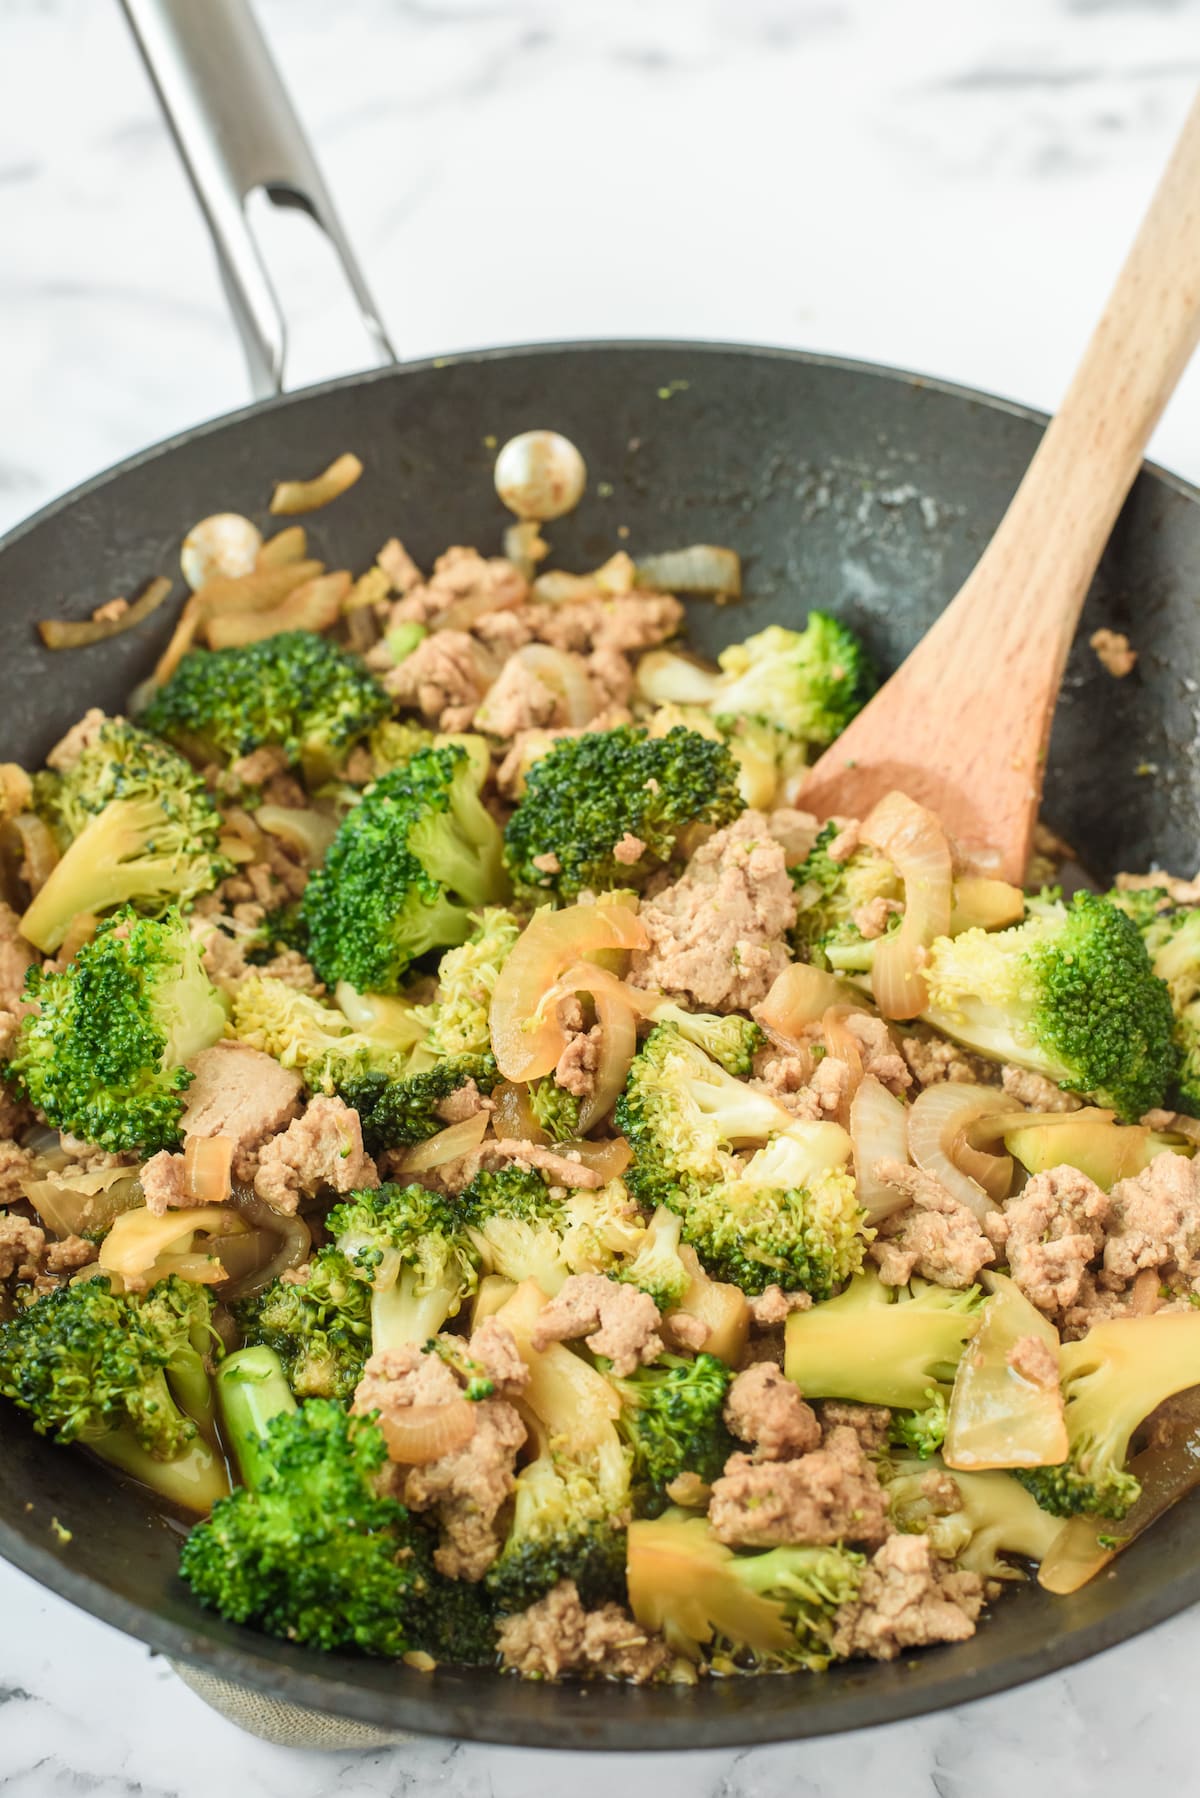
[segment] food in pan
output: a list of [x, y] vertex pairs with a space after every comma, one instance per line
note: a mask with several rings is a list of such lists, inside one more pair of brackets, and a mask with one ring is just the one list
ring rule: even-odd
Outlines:
[[[393, 539], [358, 579], [313, 557], [303, 526], [264, 540], [246, 519], [204, 521], [183, 557], [194, 587], [155, 672], [117, 719], [90, 710], [36, 771], [0, 768], [0, 1391], [50, 1438], [78, 1445], [190, 1522], [180, 1569], [195, 1599], [234, 1620], [321, 1649], [495, 1666], [531, 1677], [682, 1681], [702, 1676], [816, 1670], [965, 1639], [1008, 1581], [1076, 1590], [1178, 1495], [1200, 1381], [1200, 889], [1165, 874], [1120, 879], [1112, 892], [1063, 891], [1069, 850], [1043, 832], [1025, 890], [978, 876], [958, 862], [937, 817], [893, 793], [864, 818], [819, 822], [803, 810], [804, 769], [860, 708], [874, 686], [865, 646], [842, 623], [815, 610], [733, 642], [715, 669], [681, 647], [682, 592], [732, 599], [741, 589], [733, 551], [699, 545], [636, 562], [623, 549], [591, 574], [551, 570], [540, 525], [579, 500], [583, 464], [561, 440], [505, 447], [500, 486], [519, 515], [504, 556], [452, 547], [425, 574]], [[342, 458], [316, 483], [285, 483], [275, 510], [308, 509], [346, 490], [360, 466]], [[50, 631], [47, 641], [87, 645], [134, 616], [107, 603], [95, 630]]]

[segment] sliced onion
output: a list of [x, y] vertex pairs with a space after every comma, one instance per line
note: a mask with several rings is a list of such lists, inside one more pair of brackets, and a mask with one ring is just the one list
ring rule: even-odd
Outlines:
[[183, 609], [170, 642], [155, 668], [154, 681], [160, 686], [173, 674], [183, 656], [192, 646], [202, 623], [211, 615], [224, 611], [243, 612], [260, 608], [272, 608], [297, 587], [319, 575], [325, 566], [320, 561], [302, 560], [268, 566], [239, 577], [218, 577], [209, 581], [189, 598]]
[[298, 849], [309, 866], [317, 866], [323, 861], [337, 832], [337, 826], [331, 818], [310, 808], [288, 807], [264, 804], [257, 809], [255, 820], [260, 829]]
[[943, 1455], [946, 1466], [960, 1472], [1060, 1464], [1066, 1458], [1069, 1446], [1063, 1402], [1056, 1372], [1048, 1384], [1035, 1384], [1015, 1371], [1008, 1357], [1018, 1341], [1032, 1336], [1049, 1350], [1057, 1371], [1060, 1339], [1055, 1328], [1040, 1314], [1010, 1278], [996, 1274], [983, 1275], [990, 1295], [982, 1311], [980, 1325], [960, 1360], [951, 1397]]
[[544, 996], [556, 986], [562, 969], [599, 950], [645, 948], [649, 940], [634, 911], [626, 904], [603, 903], [574, 905], [559, 911], [539, 910], [518, 939], [498, 977], [490, 1005], [489, 1024], [493, 1051], [501, 1074], [508, 1080], [528, 1081], [552, 1071], [569, 1040], [557, 1016], [557, 1007], [543, 1005]]
[[246, 1296], [247, 1292], [261, 1290], [261, 1286], [271, 1282], [259, 1279], [265, 1269], [274, 1261], [279, 1245], [279, 1236], [270, 1230], [255, 1228], [243, 1234], [222, 1239], [220, 1260], [230, 1285], [222, 1298]]
[[558, 605], [596, 596], [595, 582], [590, 575], [580, 575], [563, 570], [550, 570], [538, 576], [531, 585], [531, 597], [537, 601]]
[[599, 1174], [605, 1183], [624, 1174], [632, 1159], [632, 1150], [626, 1138], [619, 1136], [600, 1140], [578, 1138], [565, 1141], [555, 1145], [556, 1153], [571, 1159], [577, 1159], [581, 1165]]
[[321, 632], [329, 629], [338, 619], [342, 604], [352, 584], [350, 573], [340, 570], [319, 576], [295, 588], [273, 608], [244, 612], [223, 612], [205, 618], [204, 629], [209, 647], [215, 650], [245, 646], [285, 631], [298, 630]]
[[861, 1043], [849, 1029], [845, 1020], [851, 1013], [851, 1008], [839, 1005], [829, 1007], [822, 1016], [820, 1033], [830, 1057], [842, 1062], [848, 1069], [848, 1081], [847, 1096], [852, 1100], [864, 1076], [864, 1068]]
[[521, 520], [511, 525], [505, 530], [503, 538], [503, 550], [505, 558], [513, 564], [528, 582], [533, 579], [537, 565], [549, 552], [549, 546], [541, 535], [538, 522], [534, 520]]
[[472, 1402], [464, 1397], [441, 1404], [414, 1406], [382, 1412], [377, 1421], [387, 1444], [389, 1457], [395, 1462], [418, 1466], [428, 1465], [461, 1448], [471, 1439], [476, 1427], [477, 1412]]
[[189, 1250], [181, 1253], [166, 1252], [157, 1257], [149, 1269], [139, 1277], [124, 1276], [132, 1291], [173, 1276], [195, 1284], [213, 1286], [223, 1283], [227, 1277], [227, 1271], [223, 1262], [213, 1254]]
[[22, 1191], [43, 1222], [59, 1238], [105, 1231], [122, 1212], [139, 1208], [145, 1203], [136, 1170], [117, 1167], [84, 1174], [53, 1173], [43, 1178], [28, 1178], [21, 1181]]
[[142, 594], [117, 617], [93, 617], [87, 620], [42, 620], [37, 627], [45, 646], [55, 650], [88, 646], [111, 640], [135, 627], [156, 611], [171, 593], [172, 582], [160, 576], [148, 583]]
[[636, 584], [638, 588], [674, 594], [685, 593], [724, 599], [740, 599], [742, 588], [740, 557], [733, 549], [708, 544], [698, 544], [642, 558], [636, 565]]
[[540, 644], [530, 644], [517, 651], [514, 658], [530, 670], [561, 699], [566, 726], [578, 728], [592, 721], [598, 709], [596, 690], [589, 679], [583, 661], [565, 651]]
[[131, 1286], [137, 1286], [172, 1250], [187, 1255], [192, 1233], [203, 1233], [214, 1239], [244, 1231], [247, 1225], [233, 1208], [206, 1205], [168, 1211], [159, 1217], [143, 1207], [124, 1212], [115, 1219], [100, 1249], [99, 1264], [102, 1269], [118, 1274]]
[[908, 1116], [908, 1144], [911, 1160], [981, 1219], [1007, 1196], [1012, 1182], [1012, 1157], [987, 1153], [972, 1147], [967, 1137], [973, 1125], [987, 1114], [1011, 1110], [1008, 1097], [996, 1089], [944, 1081], [925, 1089], [912, 1104]]
[[369, 1035], [379, 1044], [400, 1051], [410, 1051], [424, 1040], [427, 1030], [427, 1020], [422, 1014], [424, 1008], [413, 1000], [389, 995], [360, 993], [345, 981], [339, 981], [334, 992], [335, 1003], [353, 1029]]
[[339, 456], [318, 476], [309, 480], [285, 480], [276, 484], [269, 506], [272, 515], [295, 515], [310, 512], [332, 502], [356, 483], [364, 471], [362, 462], [355, 454], [347, 452]]
[[866, 1211], [869, 1222], [876, 1223], [905, 1206], [909, 1200], [896, 1189], [875, 1177], [874, 1168], [882, 1161], [898, 1161], [902, 1166], [908, 1163], [908, 1108], [873, 1075], [864, 1075], [850, 1106], [849, 1123], [859, 1201]]
[[493, 1090], [492, 1096], [494, 1128], [501, 1138], [532, 1143], [541, 1146], [549, 1146], [551, 1137], [538, 1122], [533, 1110], [528, 1086], [520, 1083], [503, 1082]]
[[267, 1233], [277, 1244], [275, 1252], [247, 1272], [237, 1273], [231, 1268], [231, 1280], [222, 1297], [226, 1303], [258, 1293], [289, 1269], [303, 1265], [311, 1255], [312, 1233], [306, 1220], [298, 1215], [278, 1212], [247, 1188], [238, 1188], [231, 1202], [232, 1207], [254, 1234]]
[[1025, 914], [1025, 896], [1020, 888], [1000, 880], [982, 876], [964, 876], [954, 882], [949, 935], [956, 936], [971, 928], [998, 929], [1022, 922]]
[[759, 1022], [769, 1045], [781, 1053], [804, 1063], [804, 1071], [801, 1077], [801, 1084], [809, 1084], [815, 1065], [812, 1043], [797, 1039], [775, 1029], [770, 1025]]
[[25, 877], [31, 894], [36, 897], [60, 860], [56, 839], [43, 819], [33, 812], [23, 812], [11, 820], [11, 828], [19, 840]]
[[860, 828], [861, 840], [889, 857], [904, 884], [904, 910], [899, 928], [878, 939], [872, 965], [872, 995], [884, 1018], [905, 1019], [917, 1016], [929, 1002], [923, 967], [926, 952], [935, 939], [949, 932], [952, 900], [952, 859], [946, 836], [935, 814], [895, 791], [876, 804]]
[[600, 1031], [599, 1059], [592, 1088], [581, 1104], [578, 1123], [579, 1134], [584, 1134], [608, 1113], [624, 1089], [637, 1048], [637, 1020], [634, 1010], [622, 996], [617, 994], [605, 984], [592, 995]]
[[295, 525], [284, 528], [262, 543], [256, 559], [256, 568], [260, 569], [278, 566], [305, 559], [307, 552], [307, 534], [304, 526]]
[[795, 1037], [808, 1025], [817, 1021], [832, 1007], [867, 1009], [867, 1001], [856, 994], [854, 989], [831, 973], [804, 963], [795, 962], [789, 965], [777, 976], [765, 998], [753, 1011], [752, 1015], [759, 1024], [777, 1030], [784, 1036]]
[[487, 1132], [491, 1114], [482, 1110], [451, 1125], [424, 1141], [409, 1147], [393, 1158], [396, 1164], [403, 1172], [414, 1173], [429, 1171], [464, 1156], [479, 1146]]
[[221, 1136], [205, 1137], [190, 1135], [184, 1139], [184, 1164], [183, 1181], [186, 1194], [194, 1205], [224, 1204], [232, 1192], [231, 1168], [234, 1145], [232, 1139]]

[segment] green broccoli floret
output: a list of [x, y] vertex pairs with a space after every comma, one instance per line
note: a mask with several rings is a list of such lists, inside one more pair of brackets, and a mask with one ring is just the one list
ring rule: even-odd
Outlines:
[[[844, 861], [835, 861], [828, 855], [829, 846], [838, 833], [837, 825], [825, 824], [807, 858], [790, 871], [797, 891], [798, 916], [790, 938], [796, 956], [819, 967], [850, 971], [869, 970], [873, 947], [854, 920], [854, 913], [878, 899], [903, 902], [903, 885], [891, 860], [866, 844], [859, 847]], [[896, 924], [900, 923], [900, 911], [891, 914]]]
[[[523, 796], [505, 831], [505, 860], [519, 892], [564, 903], [575, 901], [581, 890], [606, 891], [639, 886], [674, 856], [681, 831], [693, 824], [727, 825], [743, 811], [735, 763], [722, 743], [680, 727], [654, 739], [642, 728], [629, 725], [562, 740], [530, 768]], [[615, 851], [632, 838], [645, 845], [634, 862], [623, 860]], [[537, 862], [553, 854], [558, 870], [550, 873]]]
[[557, 1196], [538, 1172], [510, 1165], [494, 1171], [481, 1170], [458, 1197], [457, 1205], [486, 1271], [516, 1282], [534, 1280], [545, 1295], [554, 1296], [571, 1273], [591, 1272], [616, 1274], [623, 1256], [633, 1253], [644, 1237], [642, 1223], [621, 1181], [615, 1180], [598, 1189], [573, 1189]]
[[654, 702], [703, 705], [722, 729], [731, 732], [749, 724], [770, 728], [784, 744], [797, 744], [804, 753], [827, 746], [841, 733], [874, 692], [878, 677], [863, 644], [849, 628], [823, 611], [812, 611], [802, 633], [775, 625], [725, 649], [718, 658], [720, 674], [708, 673], [669, 651], [646, 656], [638, 670], [639, 691]]
[[328, 1213], [325, 1224], [337, 1247], [371, 1285], [372, 1346], [375, 1352], [411, 1344], [421, 1345], [439, 1332], [476, 1290], [479, 1257], [451, 1201], [421, 1186], [385, 1184], [377, 1189], [354, 1193]]
[[327, 1245], [312, 1255], [303, 1281], [274, 1280], [264, 1290], [233, 1305], [234, 1314], [246, 1345], [261, 1344], [275, 1352], [285, 1368], [290, 1387], [300, 1398], [324, 1397], [347, 1401], [351, 1398], [371, 1350], [371, 1287], [366, 1277], [338, 1250]]
[[145, 727], [170, 740], [199, 764], [234, 761], [268, 745], [280, 747], [293, 765], [302, 765], [309, 780], [327, 778], [353, 744], [389, 714], [392, 701], [360, 662], [317, 633], [288, 630], [242, 647], [188, 653], [142, 715]]
[[625, 1091], [616, 1104], [616, 1125], [631, 1143], [635, 1160], [626, 1177], [635, 1196], [647, 1207], [664, 1202], [680, 1210], [679, 1187], [726, 1179], [732, 1172], [728, 1148], [763, 1142], [796, 1121], [772, 1097], [734, 1077], [685, 1036], [675, 1023], [662, 1023], [650, 1032], [633, 1063]]
[[1022, 1579], [1024, 1574], [1003, 1556], [1014, 1555], [1040, 1563], [1062, 1531], [1062, 1522], [1042, 1509], [1013, 1475], [1004, 1471], [951, 1472], [937, 1462], [936, 1471], [957, 1487], [962, 1507], [945, 1513], [931, 1494], [927, 1459], [899, 1457], [878, 1463], [880, 1477], [887, 1490], [890, 1518], [901, 1531], [929, 1535], [936, 1554], [988, 1579]]
[[978, 928], [933, 943], [924, 971], [930, 998], [925, 1021], [978, 1054], [1024, 1067], [1133, 1120], [1162, 1104], [1174, 1073], [1173, 1017], [1168, 989], [1155, 974], [1135, 922], [1105, 898], [1079, 892], [1070, 906], [1033, 900], [1025, 923], [992, 933]]
[[948, 1424], [948, 1405], [946, 1393], [942, 1388], [932, 1387], [927, 1392], [927, 1403], [921, 1409], [896, 1409], [892, 1415], [889, 1433], [893, 1441], [912, 1450], [923, 1460], [940, 1451], [944, 1443]]
[[580, 1098], [559, 1086], [552, 1076], [547, 1076], [531, 1083], [529, 1090], [530, 1109], [541, 1128], [556, 1142], [567, 1142], [579, 1137]]
[[488, 1015], [496, 980], [522, 929], [517, 917], [502, 907], [487, 907], [475, 917], [473, 929], [465, 942], [442, 955], [438, 970], [438, 991], [436, 1001], [426, 1009], [427, 1024], [426, 1051], [439, 1059], [489, 1053], [491, 1046]]
[[692, 1283], [692, 1275], [684, 1264], [679, 1252], [683, 1219], [664, 1204], [655, 1210], [632, 1257], [613, 1271], [615, 1277], [648, 1293], [660, 1310], [664, 1313], [680, 1305]]
[[1062, 1344], [1059, 1359], [1069, 1445], [1067, 1460], [1057, 1465], [1014, 1471], [1044, 1509], [1061, 1518], [1082, 1513], [1122, 1519], [1140, 1495], [1140, 1482], [1124, 1469], [1133, 1432], [1167, 1397], [1200, 1383], [1200, 1317], [1194, 1313], [1160, 1313], [1152, 1316], [1105, 1321], [1092, 1327], [1081, 1340]]
[[718, 1478], [737, 1445], [724, 1423], [723, 1410], [733, 1372], [720, 1359], [702, 1352], [692, 1360], [668, 1354], [624, 1379], [612, 1378], [623, 1404], [616, 1425], [632, 1456], [631, 1487], [635, 1516], [658, 1516], [670, 1503], [666, 1488], [683, 1473], [692, 1473], [708, 1485]]
[[374, 779], [405, 766], [419, 750], [435, 746], [438, 740], [434, 732], [412, 720], [386, 718], [370, 731], [366, 744], [372, 759]]
[[288, 948], [308, 959], [309, 933], [303, 918], [300, 899], [290, 899], [267, 911], [258, 929], [256, 945], [247, 952], [247, 961], [253, 965], [269, 960]]
[[1200, 907], [1173, 907], [1163, 889], [1138, 889], [1108, 895], [1138, 926], [1156, 976], [1166, 983], [1174, 1019], [1174, 1038], [1178, 1062], [1170, 1097], [1174, 1107], [1192, 1116], [1200, 1116]]
[[468, 1055], [436, 1063], [431, 1069], [395, 1078], [378, 1071], [342, 1074], [335, 1065], [324, 1064], [337, 1094], [359, 1114], [365, 1146], [372, 1153], [421, 1142], [447, 1126], [437, 1107], [472, 1080], [481, 1092], [489, 1095], [499, 1076], [493, 1056]]
[[[396, 1500], [377, 1495], [377, 1479], [389, 1460], [383, 1436], [373, 1420], [352, 1416], [332, 1400], [309, 1400], [302, 1409], [281, 1408], [286, 1384], [267, 1375], [259, 1381], [232, 1381], [222, 1390], [231, 1439], [249, 1483], [215, 1505], [211, 1518], [193, 1530], [184, 1545], [179, 1569], [200, 1602], [231, 1620], [328, 1651], [353, 1647], [370, 1654], [396, 1656], [421, 1646], [421, 1622], [429, 1597], [424, 1536]], [[268, 1418], [272, 1396], [281, 1407]], [[245, 1351], [261, 1360], [268, 1350]]]
[[754, 1056], [766, 1043], [767, 1039], [761, 1027], [747, 1018], [735, 1013], [724, 1015], [701, 1012], [689, 1012], [669, 1001], [665, 1000], [655, 1006], [650, 1015], [654, 1022], [674, 1025], [686, 1041], [701, 1049], [731, 1075], [747, 1077], [752, 1073]]
[[532, 1375], [521, 1401], [535, 1455], [518, 1473], [512, 1521], [502, 1550], [485, 1577], [485, 1584], [503, 1611], [525, 1610], [561, 1579], [573, 1579], [586, 1606], [624, 1598], [625, 1527], [630, 1505], [630, 1461], [614, 1423], [620, 1404], [611, 1382], [580, 1356], [556, 1342], [535, 1353], [530, 1340], [544, 1300], [532, 1284], [520, 1286], [498, 1317], [510, 1329]]
[[185, 1091], [192, 1078], [184, 1064], [221, 1037], [226, 1022], [223, 1007], [203, 968], [199, 952], [177, 911], [153, 921], [125, 911], [106, 921], [63, 970], [49, 973], [35, 968], [28, 973], [25, 996], [37, 1006], [22, 1021], [10, 1058], [0, 1071], [56, 1127], [109, 1151], [141, 1149], [148, 1153], [178, 1146]]
[[737, 1554], [717, 1540], [704, 1517], [674, 1509], [657, 1518], [633, 1522], [629, 1528], [628, 1587], [630, 1606], [637, 1621], [648, 1630], [661, 1632], [672, 1649], [694, 1661], [705, 1660], [717, 1670], [824, 1668], [832, 1660], [837, 1610], [857, 1597], [865, 1564], [864, 1555], [839, 1547], [782, 1547], [752, 1554]]
[[[868, 1238], [854, 1180], [846, 1168], [851, 1140], [837, 1125], [799, 1122], [767, 1095], [727, 1074], [668, 1023], [652, 1030], [633, 1066], [615, 1117], [635, 1152], [627, 1182], [642, 1204], [665, 1204], [681, 1216], [683, 1239], [693, 1246], [708, 1273], [754, 1294], [775, 1283], [824, 1297], [859, 1268]], [[734, 1147], [774, 1139], [744, 1163], [730, 1152]]]
[[362, 992], [396, 992], [411, 960], [433, 949], [462, 944], [474, 929], [473, 910], [500, 900], [504, 890], [500, 830], [480, 799], [478, 771], [462, 747], [421, 750], [408, 764], [378, 781], [343, 821], [322, 867], [311, 876], [302, 901], [313, 963], [327, 984], [345, 980]]
[[409, 1069], [411, 1053], [424, 1039], [425, 1028], [420, 1006], [407, 1007], [399, 1000], [388, 1000], [385, 1019], [371, 1028], [356, 1029], [344, 1012], [269, 975], [251, 975], [239, 984], [233, 998], [231, 1028], [238, 1039], [300, 1072], [310, 1092], [334, 1092], [343, 1084], [370, 1075], [401, 1079]]
[[924, 1413], [939, 1396], [948, 1398], [962, 1351], [979, 1326], [983, 1294], [976, 1285], [961, 1292], [913, 1280], [907, 1288], [886, 1287], [874, 1271], [854, 1277], [843, 1293], [804, 1312], [792, 1312], [786, 1323], [785, 1371], [808, 1398], [836, 1398]]
[[199, 1430], [212, 1428], [212, 1396], [205, 1359], [216, 1340], [211, 1325], [212, 1299], [205, 1289], [173, 1277], [154, 1286], [143, 1296], [112, 1294], [108, 1278], [100, 1276], [47, 1293], [0, 1325], [0, 1393], [32, 1416], [35, 1430], [65, 1444], [77, 1442], [173, 1503], [203, 1513], [229, 1488], [222, 1462]]
[[123, 719], [108, 719], [68, 772], [39, 780], [39, 803], [67, 847], [21, 920], [22, 935], [48, 953], [60, 946], [74, 918], [81, 913], [103, 914], [125, 904], [154, 917], [176, 904], [183, 906], [214, 887], [231, 868], [217, 847], [221, 821], [199, 775], [181, 756]]

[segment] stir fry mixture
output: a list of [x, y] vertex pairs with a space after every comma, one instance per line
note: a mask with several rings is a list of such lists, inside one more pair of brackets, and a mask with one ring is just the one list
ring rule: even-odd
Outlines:
[[[0, 1392], [55, 1441], [80, 1445], [190, 1519], [180, 1572], [200, 1606], [317, 1649], [640, 1682], [804, 1669], [969, 1638], [1006, 1581], [1075, 1591], [1197, 1478], [1186, 1391], [1200, 1382], [1200, 888], [1160, 874], [1065, 898], [1055, 882], [1065, 847], [1043, 832], [1026, 891], [963, 870], [936, 816], [896, 792], [865, 818], [820, 822], [802, 809], [803, 772], [873, 691], [864, 646], [822, 611], [737, 641], [709, 668], [679, 649], [684, 593], [737, 597], [737, 556], [705, 545], [636, 563], [622, 550], [591, 574], [546, 571], [541, 523], [578, 500], [581, 478], [548, 496], [518, 492], [503, 557], [452, 547], [425, 573], [393, 539], [361, 577], [323, 568], [294, 524], [265, 542], [245, 518], [207, 519], [187, 541], [191, 593], [161, 665], [120, 718], [89, 711], [35, 772], [0, 768], [0, 1072]], [[85, 643], [126, 625], [123, 602], [67, 634]]]

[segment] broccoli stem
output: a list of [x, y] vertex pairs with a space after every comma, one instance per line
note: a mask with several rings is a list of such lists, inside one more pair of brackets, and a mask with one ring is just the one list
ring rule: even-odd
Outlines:
[[262, 1344], [241, 1349], [226, 1357], [215, 1375], [224, 1437], [235, 1455], [244, 1485], [258, 1489], [274, 1468], [266, 1449], [267, 1428], [275, 1417], [298, 1410], [279, 1355]]
[[152, 1490], [169, 1503], [198, 1514], [208, 1513], [217, 1501], [228, 1494], [230, 1485], [224, 1462], [204, 1439], [198, 1436], [179, 1454], [167, 1461], [159, 1460], [142, 1447], [129, 1426], [123, 1426], [98, 1438], [86, 1440], [86, 1446], [100, 1458]]
[[372, 1292], [372, 1349], [376, 1353], [413, 1344], [421, 1346], [441, 1330], [451, 1312], [458, 1293], [436, 1285], [424, 1293], [417, 1290], [417, 1278], [412, 1270], [404, 1270], [395, 1284]]

